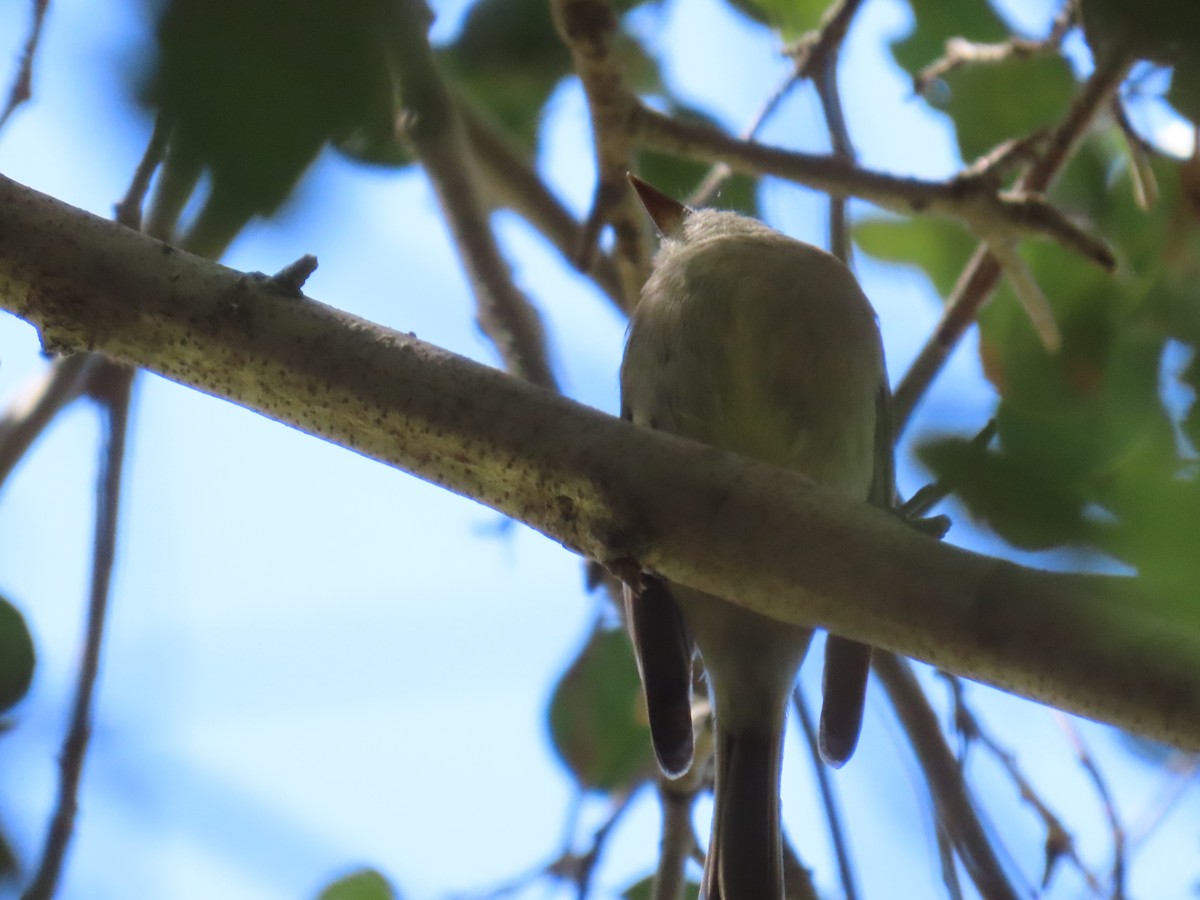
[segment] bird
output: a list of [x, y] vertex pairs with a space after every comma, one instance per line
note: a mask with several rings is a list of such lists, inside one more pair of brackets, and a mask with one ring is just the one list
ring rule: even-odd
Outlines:
[[[836, 257], [737, 212], [687, 207], [631, 174], [630, 182], [661, 235], [661, 244], [631, 318], [620, 373], [621, 415], [635, 424], [679, 435], [802, 474], [855, 500], [887, 506], [894, 490], [890, 400], [882, 343], [875, 312], [849, 269]], [[767, 618], [726, 599], [668, 581], [649, 571], [624, 590], [627, 619], [642, 680], [654, 750], [665, 777], [677, 778], [689, 769], [693, 755], [691, 696], [694, 647], [703, 659], [714, 720], [714, 810], [701, 894], [706, 900], [776, 900], [783, 897], [780, 779], [786, 712], [796, 677], [814, 630]], [[869, 646], [832, 634], [826, 644], [819, 746], [826, 762], [839, 767], [851, 756], [859, 737], [871, 652]]]

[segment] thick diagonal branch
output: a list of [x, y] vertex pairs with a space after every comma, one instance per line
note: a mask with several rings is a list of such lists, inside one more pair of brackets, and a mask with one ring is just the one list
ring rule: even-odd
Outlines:
[[1191, 749], [1200, 750], [1200, 627], [1154, 615], [1154, 598], [1133, 579], [1048, 573], [969, 553], [922, 536], [890, 515], [847, 500], [796, 475], [675, 437], [632, 426], [509, 376], [311, 300], [280, 294], [270, 283], [195, 257], [0, 178], [0, 305], [34, 323], [51, 346], [99, 350], [417, 475], [516, 518], [591, 559], [633, 559], [672, 580], [729, 598], [764, 615], [813, 626], [932, 663], [940, 668]]

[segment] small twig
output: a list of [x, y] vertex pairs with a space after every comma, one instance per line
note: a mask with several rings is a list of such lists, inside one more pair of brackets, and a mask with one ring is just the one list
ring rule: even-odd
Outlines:
[[[897, 387], [894, 398], [895, 425], [897, 440], [906, 427], [917, 404], [963, 335], [974, 321], [999, 280], [1001, 269], [994, 257], [981, 244], [970, 258], [946, 305], [942, 318], [933, 333]], [[1063, 120], [1050, 136], [1046, 148], [1019, 182], [1019, 189], [1026, 193], [1042, 193], [1046, 191], [1072, 154], [1095, 117], [1108, 103], [1129, 70], [1130, 61], [1110, 58], [1095, 70], [1083, 85]]]
[[633, 169], [632, 114], [638, 100], [625, 86], [620, 69], [610, 51], [619, 27], [619, 19], [609, 0], [550, 0], [556, 28], [571, 53], [575, 72], [580, 79], [589, 104], [598, 174], [591, 212], [585, 221], [576, 255], [576, 265], [587, 272], [598, 248], [599, 234], [605, 225], [612, 224], [615, 238], [615, 255], [626, 297], [637, 297], [650, 267], [643, 215], [626, 180], [626, 173]]
[[[830, 136], [833, 155], [852, 164], [856, 163], [856, 154], [849, 133], [841, 101], [837, 77], [838, 54], [836, 47], [824, 56], [823, 64], [814, 77], [814, 81]], [[829, 198], [829, 232], [830, 252], [845, 263], [851, 265], [851, 245], [847, 212], [847, 200], [844, 194], [831, 194]]]
[[1155, 149], [1137, 133], [1129, 119], [1120, 96], [1112, 99], [1112, 110], [1114, 119], [1121, 133], [1128, 151], [1130, 172], [1135, 201], [1143, 211], [1148, 211], [1157, 203], [1159, 192], [1156, 178], [1151, 163], [1151, 156]]
[[886, 688], [890, 700], [918, 759], [935, 804], [940, 824], [952, 841], [968, 874], [982, 896], [995, 900], [1015, 900], [1023, 895], [1011, 883], [996, 855], [971, 799], [957, 761], [947, 744], [938, 723], [937, 718], [907, 662], [889, 653], [876, 649], [872, 662], [874, 670]]
[[86, 634], [70, 722], [60, 755], [60, 780], [58, 797], [37, 871], [33, 880], [22, 896], [24, 900], [49, 900], [55, 893], [73, 831], [79, 787], [91, 731], [91, 706], [97, 679], [115, 554], [118, 513], [131, 387], [135, 370], [111, 361], [105, 361], [92, 372], [88, 388], [103, 408], [106, 434], [97, 489], [94, 543], [89, 604], [86, 622]]
[[1036, 235], [1052, 239], [1106, 269], [1115, 266], [1115, 258], [1107, 244], [1074, 224], [1033, 190], [997, 194], [984, 179], [960, 178], [937, 182], [868, 170], [831, 155], [803, 153], [736, 139], [707, 124], [682, 121], [640, 105], [635, 116], [638, 138], [646, 144], [667, 153], [708, 161], [724, 160], [739, 171], [777, 176], [824, 192], [857, 197], [904, 215], [925, 213], [959, 219], [976, 231], [1011, 236]]
[[800, 688], [796, 686], [792, 693], [793, 706], [809, 751], [822, 801], [843, 889], [845, 900], [856, 900], [858, 893], [840, 808], [829, 774], [829, 769], [822, 759], [819, 748], [816, 729]]
[[87, 383], [90, 372], [100, 357], [89, 353], [80, 353], [56, 359], [49, 367], [19, 390], [0, 420], [0, 488], [4, 484], [13, 469], [62, 408], [66, 406], [82, 393]]
[[[752, 140], [790, 91], [803, 80], [813, 78], [826, 70], [830, 60], [836, 60], [839, 50], [862, 0], [837, 0], [827, 11], [819, 27], [793, 44], [786, 52], [793, 58], [793, 68], [770, 95], [752, 122], [741, 134], [743, 140]], [[734, 171], [726, 162], [716, 162], [687, 201], [689, 206], [703, 206], [708, 204]]]
[[1092, 892], [1098, 894], [1100, 890], [1099, 881], [1078, 855], [1073, 838], [1060, 819], [1042, 799], [1017, 762], [1015, 755], [984, 730], [965, 702], [960, 680], [942, 672], [951, 688], [954, 704], [954, 721], [963, 742], [962, 756], [965, 763], [966, 749], [976, 741], [990, 752], [1006, 771], [1016, 787], [1021, 799], [1031, 806], [1046, 828], [1045, 861], [1040, 887], [1044, 890], [1048, 887], [1057, 863], [1065, 858], [1071, 861], [1084, 878]]
[[962, 890], [952, 846], [949, 836], [939, 820], [935, 825], [935, 835], [943, 881], [950, 900], [964, 900]]
[[0, 115], [0, 129], [4, 126], [18, 107], [32, 98], [32, 88], [33, 68], [50, 0], [33, 0], [33, 19], [30, 26], [30, 30], [23, 48], [19, 65], [5, 105]]
[[575, 883], [577, 900], [585, 900], [589, 893], [593, 874], [597, 863], [606, 843], [608, 836], [627, 810], [636, 793], [636, 789], [626, 791], [617, 797], [608, 817], [594, 833], [590, 848], [583, 854], [567, 854], [547, 868], [547, 874], [560, 876]]
[[511, 372], [545, 388], [557, 389], [547, 353], [541, 318], [527, 297], [514, 285], [509, 267], [500, 251], [474, 182], [468, 142], [446, 87], [436, 69], [427, 36], [430, 13], [423, 0], [402, 0], [396, 13], [402, 20], [398, 33], [403, 37], [395, 55], [400, 71], [407, 133], [437, 194], [476, 297], [478, 321]]
[[[942, 478], [917, 490], [911, 497], [900, 506], [898, 512], [901, 517], [908, 521], [918, 520], [925, 515], [935, 506], [957, 490], [957, 485], [952, 479]], [[996, 419], [992, 418], [985, 425], [970, 441], [970, 453], [983, 454], [997, 433], [998, 428]]]
[[[574, 263], [582, 240], [582, 226], [549, 189], [534, 169], [511, 144], [507, 138], [465, 103], [458, 103], [457, 107], [476, 161], [480, 166], [482, 186], [487, 194], [496, 196], [494, 202], [516, 212], [534, 227], [559, 250], [560, 254]], [[625, 299], [619, 272], [613, 258], [606, 253], [596, 252], [587, 273], [620, 310], [629, 313], [637, 298]]]
[[1045, 349], [1051, 353], [1057, 352], [1062, 346], [1062, 336], [1049, 301], [1041, 290], [1028, 266], [1018, 253], [1014, 242], [1003, 238], [985, 240], [986, 244], [1002, 270]]
[[[116, 221], [132, 229], [140, 230], [142, 226], [142, 206], [154, 173], [162, 161], [166, 148], [167, 129], [163, 125], [161, 117], [156, 119], [149, 141], [125, 195], [114, 207]], [[151, 234], [160, 239], [166, 239], [167, 234]]]
[[1079, 731], [1065, 714], [1055, 711], [1056, 718], [1069, 740], [1082, 767], [1092, 781], [1103, 806], [1110, 828], [1113, 858], [1111, 875], [1112, 883], [1112, 900], [1123, 900], [1126, 896], [1125, 887], [1126, 863], [1126, 841], [1125, 832], [1120, 820], [1115, 801], [1105, 779], [1090, 752], [1087, 745]]
[[952, 71], [966, 64], [994, 64], [1013, 59], [1023, 59], [1056, 50], [1072, 26], [1074, 13], [1074, 0], [1068, 0], [1055, 18], [1049, 33], [1044, 39], [1030, 39], [1015, 37], [1003, 42], [992, 44], [975, 43], [960, 37], [953, 37], [946, 41], [945, 55], [925, 67], [913, 79], [914, 93], [924, 94], [931, 83], [944, 77]]
[[658, 791], [662, 815], [662, 832], [659, 859], [651, 892], [651, 900], [683, 900], [687, 884], [685, 872], [687, 862], [697, 844], [692, 826], [691, 815], [696, 793], [676, 791], [672, 783], [660, 782]]

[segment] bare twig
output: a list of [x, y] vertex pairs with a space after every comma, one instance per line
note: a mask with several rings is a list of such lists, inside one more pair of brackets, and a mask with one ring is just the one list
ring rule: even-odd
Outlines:
[[[500, 132], [466, 104], [458, 103], [458, 109], [476, 160], [479, 164], [483, 185], [487, 193], [496, 197], [494, 202], [513, 210], [524, 218], [558, 249], [560, 253], [574, 264], [582, 241], [582, 226], [550, 190], [532, 167]], [[625, 299], [618, 269], [611, 255], [597, 251], [587, 273], [620, 310], [628, 313], [633, 304]]]
[[1062, 337], [1050, 303], [1038, 285], [1031, 270], [1018, 253], [1014, 242], [1001, 238], [984, 241], [1007, 278], [1021, 306], [1028, 317], [1044, 348], [1049, 352], [1056, 352], [1061, 348]]
[[792, 700], [812, 761], [833, 846], [845, 900], [856, 900], [858, 894], [850, 852], [844, 829], [840, 807], [829, 774], [829, 769], [820, 754], [816, 729], [799, 686], [793, 689]]
[[32, 88], [33, 68], [50, 0], [33, 0], [33, 17], [25, 44], [22, 50], [20, 63], [3, 110], [0, 114], [0, 129], [4, 126], [18, 107], [32, 98]]
[[[856, 154], [850, 137], [841, 102], [837, 76], [838, 54], [836, 44], [824, 57], [822, 66], [817, 72], [814, 79], [829, 133], [834, 157], [856, 164]], [[829, 198], [829, 232], [830, 252], [847, 264], [851, 264], [851, 245], [847, 212], [847, 198], [841, 194], [831, 194]]]
[[0, 420], [0, 487], [4, 484], [12, 470], [61, 409], [73, 401], [85, 388], [91, 368], [96, 363], [96, 356], [86, 353], [77, 353], [56, 360], [44, 371], [19, 390]]
[[592, 208], [582, 230], [576, 260], [578, 267], [585, 271], [590, 268], [601, 230], [608, 224], [612, 225], [615, 238], [615, 254], [626, 298], [636, 298], [648, 273], [649, 259], [645, 237], [644, 218], [633, 193], [628, 187], [626, 173], [632, 170], [631, 124], [637, 100], [624, 84], [620, 70], [611, 54], [611, 47], [619, 25], [618, 15], [608, 0], [550, 0], [556, 29], [571, 52], [575, 71], [582, 83], [589, 104], [598, 172]]
[[928, 213], [959, 219], [976, 231], [1015, 237], [1039, 235], [1053, 240], [1108, 269], [1116, 263], [1108, 244], [1077, 226], [1032, 190], [997, 194], [985, 180], [965, 176], [940, 182], [893, 175], [866, 169], [834, 156], [796, 152], [734, 138], [706, 124], [682, 121], [639, 105], [635, 118], [639, 140], [664, 152], [710, 161], [725, 160], [737, 171], [778, 176], [829, 193], [857, 197], [902, 214]]
[[54, 895], [73, 830], [79, 787], [91, 729], [91, 708], [98, 672], [115, 552], [119, 502], [131, 387], [135, 370], [115, 362], [103, 361], [90, 378], [90, 390], [103, 408], [106, 432], [97, 491], [94, 545], [86, 635], [69, 726], [60, 756], [59, 794], [38, 868], [33, 880], [23, 895], [23, 900], [48, 900]]
[[1099, 881], [1084, 863], [1078, 853], [1072, 836], [1060, 819], [1042, 798], [1021, 769], [1014, 754], [1001, 745], [992, 735], [985, 731], [966, 703], [960, 679], [943, 674], [951, 688], [954, 701], [954, 721], [963, 741], [964, 753], [975, 741], [983, 745], [1003, 767], [1016, 787], [1022, 800], [1031, 806], [1046, 828], [1045, 857], [1041, 886], [1043, 890], [1048, 886], [1058, 862], [1065, 857], [1073, 863], [1094, 893], [1099, 894], [1100, 888]]
[[876, 650], [873, 656], [873, 668], [886, 688], [890, 700], [912, 745], [934, 800], [940, 824], [952, 841], [969, 875], [982, 896], [997, 900], [1015, 900], [1022, 895], [1011, 883], [996, 855], [968, 791], [957, 761], [947, 745], [934, 713], [907, 662], [891, 654]]
[[960, 37], [950, 38], [946, 43], [945, 55], [922, 69], [913, 79], [914, 92], [923, 95], [931, 83], [944, 77], [955, 69], [968, 64], [993, 64], [1012, 59], [1023, 59], [1057, 50], [1073, 23], [1075, 1], [1068, 0], [1057, 15], [1047, 36], [1043, 39], [1030, 39], [1015, 37], [1003, 42], [992, 44], [975, 43]]
[[499, 249], [475, 185], [468, 144], [455, 107], [437, 70], [427, 38], [430, 15], [424, 0], [402, 0], [396, 10], [403, 22], [397, 33], [403, 36], [395, 57], [401, 70], [407, 136], [411, 139], [440, 202], [475, 294], [479, 325], [495, 345], [508, 370], [536, 384], [553, 389], [557, 386], [547, 355], [545, 338], [539, 315], [525, 295], [514, 285], [508, 265]]
[[[152, 133], [145, 150], [125, 195], [115, 206], [115, 220], [129, 228], [140, 229], [142, 224], [142, 206], [154, 172], [162, 161], [166, 148], [167, 130], [164, 126], [161, 118], [156, 118]], [[157, 238], [164, 240], [169, 236], [165, 233], [148, 233]]]
[[683, 900], [687, 883], [685, 874], [686, 864], [697, 844], [692, 826], [691, 813], [695, 798], [695, 792], [682, 792], [674, 789], [672, 783], [659, 783], [659, 796], [662, 813], [662, 832], [659, 859], [651, 892], [651, 900]]
[[[751, 123], [741, 134], [743, 140], [751, 140], [791, 90], [805, 78], [814, 78], [828, 68], [830, 61], [835, 59], [855, 14], [863, 0], [838, 0], [827, 10], [820, 26], [788, 48], [787, 52], [793, 59], [793, 68], [771, 94]], [[706, 206], [734, 170], [726, 162], [716, 162], [687, 201], [690, 206]]]
[[1070, 719], [1060, 712], [1056, 712], [1056, 717], [1073, 748], [1082, 767], [1092, 781], [1103, 807], [1109, 824], [1112, 845], [1111, 900], [1125, 900], [1126, 850], [1125, 832], [1116, 808], [1115, 800], [1106, 781], [1081, 734]]
[[636, 789], [626, 791], [614, 797], [614, 802], [606, 819], [594, 833], [588, 850], [580, 855], [569, 851], [546, 867], [545, 874], [574, 883], [578, 900], [586, 900], [590, 890], [591, 880], [608, 836], [627, 810], [636, 793]]
[[[917, 404], [962, 336], [973, 322], [999, 280], [1001, 267], [982, 244], [977, 248], [964, 269], [934, 332], [896, 389], [894, 407], [897, 439], [902, 434]], [[1130, 65], [1128, 60], [1109, 59], [1101, 64], [1085, 82], [1063, 120], [1050, 136], [1047, 147], [1020, 180], [1019, 189], [1024, 193], [1041, 193], [1047, 190], [1072, 154], [1096, 115], [1105, 108], [1127, 73]]]
[[940, 820], [935, 823], [935, 836], [943, 882], [950, 900], [963, 900], [963, 894], [951, 840]]
[[1112, 99], [1112, 108], [1114, 119], [1123, 137], [1129, 156], [1129, 166], [1135, 201], [1143, 211], [1149, 211], [1157, 202], [1159, 194], [1157, 182], [1151, 163], [1151, 157], [1155, 149], [1137, 133], [1129, 119], [1120, 96]]

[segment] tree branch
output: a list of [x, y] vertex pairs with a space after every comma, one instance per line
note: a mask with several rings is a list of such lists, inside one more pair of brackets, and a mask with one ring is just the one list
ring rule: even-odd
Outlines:
[[802, 153], [735, 138], [704, 123], [683, 122], [644, 106], [637, 106], [634, 120], [638, 140], [661, 151], [711, 162], [724, 160], [734, 169], [756, 175], [771, 174], [831, 194], [858, 197], [900, 214], [935, 214], [958, 219], [977, 232], [1015, 237], [1036, 235], [1049, 238], [1107, 269], [1116, 264], [1108, 244], [1079, 227], [1034, 192], [997, 193], [989, 179], [967, 175], [939, 182], [887, 174], [857, 166], [851, 161], [832, 155]]
[[446, 87], [436, 69], [426, 35], [429, 18], [424, 0], [402, 0], [396, 11], [404, 21], [398, 31], [403, 37], [396, 56], [403, 87], [405, 129], [437, 194], [477, 300], [479, 325], [496, 347], [511, 372], [545, 387], [555, 388], [555, 381], [546, 352], [546, 343], [539, 314], [527, 297], [513, 283], [510, 270], [495, 240], [484, 204], [479, 200], [466, 136]]
[[[897, 438], [902, 434], [917, 404], [963, 335], [974, 321], [998, 282], [1001, 272], [1000, 263], [988, 252], [986, 244], [981, 244], [971, 256], [958, 281], [935, 330], [896, 388], [894, 400], [895, 429]], [[1127, 74], [1130, 64], [1129, 60], [1109, 59], [1095, 70], [1080, 90], [1063, 120], [1050, 136], [1048, 146], [1034, 162], [1019, 182], [1020, 191], [1041, 193], [1047, 190], [1079, 144], [1095, 117], [1105, 106]]]
[[1044, 572], [963, 551], [923, 536], [887, 513], [854, 503], [791, 473], [666, 434], [641, 429], [407, 336], [301, 297], [283, 296], [264, 279], [243, 275], [71, 207], [0, 177], [0, 305], [36, 324], [49, 348], [94, 349], [233, 402], [482, 502], [554, 538], [581, 555], [604, 561], [631, 559], [680, 583], [726, 597], [769, 617], [809, 625], [932, 663], [940, 668], [1188, 749], [1200, 748], [1200, 628], [1155, 614], [1155, 597], [1134, 579]]
[[625, 86], [620, 70], [610, 51], [619, 26], [618, 14], [607, 0], [550, 0], [555, 26], [572, 55], [574, 69], [582, 83], [589, 105], [598, 173], [592, 208], [581, 234], [575, 263], [584, 271], [590, 268], [601, 230], [607, 224], [612, 224], [615, 238], [615, 255], [624, 288], [627, 309], [633, 308], [649, 270], [649, 258], [644, 237], [644, 216], [626, 180], [626, 173], [632, 170], [632, 114], [638, 102]]

